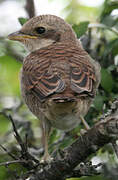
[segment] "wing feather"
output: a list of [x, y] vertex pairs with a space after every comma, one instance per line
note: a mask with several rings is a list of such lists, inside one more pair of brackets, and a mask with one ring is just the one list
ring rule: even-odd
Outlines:
[[[76, 60], [75, 58], [70, 61], [71, 63], [71, 89], [75, 92], [79, 94], [84, 95], [88, 94], [92, 96], [93, 94], [93, 87], [94, 83], [96, 80], [95, 76], [95, 72], [94, 68], [90, 62], [86, 60], [87, 61], [84, 61], [85, 57], [84, 56], [83, 61], [78, 55], [78, 61], [76, 57]], [[90, 58], [89, 55], [88, 58]]]
[[55, 93], [62, 93], [65, 89], [66, 87], [72, 91], [68, 91], [74, 94], [73, 95], [76, 93], [81, 96], [85, 96], [88, 95], [93, 96], [95, 91], [93, 90], [95, 89], [96, 77], [94, 66], [90, 59], [89, 55], [82, 49], [80, 49], [76, 46], [71, 46], [60, 44], [60, 47], [59, 45], [55, 47], [55, 45], [49, 46], [48, 48], [50, 49], [44, 49], [34, 52], [27, 56], [24, 62], [23, 69], [23, 82], [25, 86], [25, 88], [28, 93], [32, 93], [39, 98], [39, 101], [44, 102], [47, 97], [54, 94]]
[[[28, 93], [32, 93], [36, 96], [38, 97], [41, 102], [45, 101], [45, 98], [55, 93], [59, 93], [63, 91], [65, 87], [65, 82], [61, 79], [59, 75], [53, 71], [53, 68], [51, 68], [51, 64], [50, 61], [45, 62], [43, 61], [47, 61], [43, 57], [40, 61], [39, 58], [35, 57], [35, 58], [32, 64], [25, 60], [25, 62], [23, 66], [23, 82], [25, 85], [25, 89], [26, 89]], [[32, 57], [30, 54], [27, 58], [28, 59]], [[30, 66], [30, 68], [27, 67]]]

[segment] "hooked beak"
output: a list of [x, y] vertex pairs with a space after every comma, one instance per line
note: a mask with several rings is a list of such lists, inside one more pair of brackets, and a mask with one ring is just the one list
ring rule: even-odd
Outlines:
[[22, 41], [26, 39], [34, 39], [38, 38], [35, 36], [26, 34], [21, 32], [22, 31], [19, 31], [12, 33], [8, 35], [8, 39], [11, 40], [18, 41]]

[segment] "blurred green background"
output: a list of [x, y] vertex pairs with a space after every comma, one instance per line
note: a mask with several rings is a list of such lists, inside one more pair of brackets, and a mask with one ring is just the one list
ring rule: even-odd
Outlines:
[[[96, 122], [97, 122], [100, 116], [107, 111], [113, 101], [118, 98], [118, 0], [59, 0], [35, 0], [35, 11], [36, 15], [45, 14], [54, 14], [64, 18], [67, 22], [71, 24], [86, 51], [97, 61], [101, 64], [101, 75], [102, 77], [98, 92], [93, 104], [86, 117], [86, 119], [91, 127]], [[40, 147], [40, 133], [39, 122], [29, 111], [22, 101], [22, 98], [20, 93], [19, 76], [23, 58], [28, 53], [20, 43], [10, 41], [7, 39], [7, 35], [18, 30], [21, 26], [23, 18], [29, 18], [27, 11], [25, 8], [26, 0], [0, 0], [0, 144], [4, 145], [11, 152], [16, 153], [17, 146], [14, 138], [10, 121], [5, 115], [11, 114], [15, 121], [20, 134], [24, 138], [26, 131], [28, 135], [29, 146], [35, 149]], [[51, 153], [56, 148], [63, 148], [72, 143], [78, 136], [82, 125], [81, 125], [66, 135], [64, 140], [55, 146], [54, 142], [61, 138], [62, 134], [60, 131], [54, 130], [50, 138], [49, 145], [49, 149]], [[111, 145], [108, 145], [101, 149], [98, 153], [93, 155], [89, 160], [92, 160], [93, 164], [96, 164], [100, 162], [104, 162], [111, 165], [117, 163], [117, 159], [112, 149]], [[13, 180], [14, 176], [17, 180], [16, 174], [19, 175], [26, 170], [21, 167], [13, 165], [6, 168], [0, 165], [0, 180]], [[76, 178], [76, 180], [108, 180], [117, 178], [112, 172], [103, 170], [105, 171], [102, 175], [89, 177]], [[0, 153], [0, 162], [11, 160], [1, 148]]]

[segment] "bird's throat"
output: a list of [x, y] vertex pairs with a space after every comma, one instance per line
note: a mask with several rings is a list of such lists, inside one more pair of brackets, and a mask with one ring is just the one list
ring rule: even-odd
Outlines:
[[36, 50], [41, 49], [48, 46], [53, 44], [54, 42], [54, 40], [50, 39], [44, 39], [46, 38], [40, 39], [36, 38], [38, 39], [27, 39], [23, 41], [23, 43], [28, 50], [28, 51], [32, 52]]

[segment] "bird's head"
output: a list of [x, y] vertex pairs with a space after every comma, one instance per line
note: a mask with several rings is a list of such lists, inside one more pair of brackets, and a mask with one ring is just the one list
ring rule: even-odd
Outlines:
[[35, 17], [34, 17], [25, 23], [21, 29], [21, 30], [18, 31], [9, 35], [8, 37], [10, 40], [14, 40], [22, 42], [26, 47], [29, 51], [34, 51], [37, 49], [39, 49], [50, 45], [54, 43], [61, 42], [69, 41], [71, 42], [76, 40], [76, 36], [71, 27], [71, 26], [62, 19], [59, 17], [52, 15], [43, 15]]

